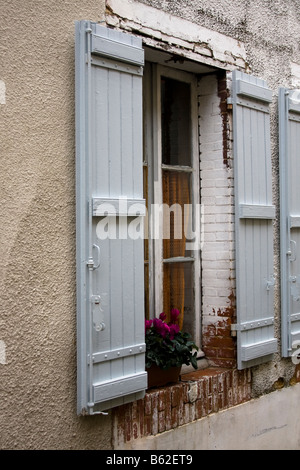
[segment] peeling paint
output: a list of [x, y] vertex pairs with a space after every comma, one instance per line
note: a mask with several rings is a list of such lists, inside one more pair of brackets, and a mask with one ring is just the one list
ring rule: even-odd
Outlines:
[[[237, 68], [245, 69], [246, 59], [246, 51], [242, 42], [224, 34], [211, 30], [179, 17], [171, 15], [161, 10], [130, 0], [107, 0], [106, 5], [106, 21], [108, 25], [115, 27], [138, 33], [143, 35], [145, 44], [150, 45], [149, 41], [156, 40], [181, 49], [185, 51], [185, 56], [190, 59], [210, 65], [221, 66], [221, 64], [228, 69]], [[161, 44], [155, 46], [161, 48]]]

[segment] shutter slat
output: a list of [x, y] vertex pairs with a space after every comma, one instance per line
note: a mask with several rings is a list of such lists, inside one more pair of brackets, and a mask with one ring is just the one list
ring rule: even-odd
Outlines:
[[272, 221], [275, 216], [275, 208], [272, 202], [272, 183], [270, 141], [270, 122], [268, 105], [272, 99], [272, 93], [263, 80], [248, 75], [234, 70], [232, 77], [233, 130], [234, 146], [235, 190], [236, 216], [235, 222], [236, 242], [236, 286], [237, 308], [237, 324], [233, 327], [237, 332], [238, 369], [241, 369], [264, 362], [277, 350], [277, 340], [274, 336], [273, 313], [274, 290], [273, 263], [273, 236]]
[[[143, 397], [148, 384], [145, 369], [144, 309], [143, 218], [145, 211], [142, 181], [142, 66], [145, 60], [141, 40], [132, 35], [108, 29], [95, 23], [81, 21], [76, 23], [76, 67], [77, 205], [77, 258], [77, 262], [78, 330], [78, 413], [93, 414]], [[140, 224], [140, 237], [129, 237], [128, 230], [133, 223]]]

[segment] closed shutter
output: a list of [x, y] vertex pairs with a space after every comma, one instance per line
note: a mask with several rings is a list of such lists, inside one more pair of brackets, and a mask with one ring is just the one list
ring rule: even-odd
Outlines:
[[93, 414], [127, 402], [142, 398], [147, 387], [147, 375], [145, 369], [143, 252], [143, 216], [145, 212], [142, 183], [142, 75], [144, 58], [141, 40], [131, 35], [112, 30], [91, 22], [81, 21], [76, 23], [76, 102], [77, 202], [77, 290], [78, 346], [78, 413]]
[[282, 355], [286, 357], [290, 356], [300, 340], [300, 183], [300, 160], [299, 156], [300, 142], [300, 91], [281, 88], [279, 92], [279, 127], [280, 161], [280, 209], [281, 231], [281, 306], [282, 316], [281, 320], [282, 328]]
[[269, 360], [271, 354], [277, 351], [277, 340], [274, 336], [274, 290], [273, 249], [273, 220], [275, 216], [275, 208], [272, 204], [272, 183], [270, 141], [270, 126], [269, 105], [272, 99], [272, 94], [264, 81], [234, 70], [232, 77], [233, 130], [234, 148], [235, 214], [236, 259], [236, 294], [237, 324], [233, 326], [237, 333], [237, 344], [238, 368], [242, 369]]

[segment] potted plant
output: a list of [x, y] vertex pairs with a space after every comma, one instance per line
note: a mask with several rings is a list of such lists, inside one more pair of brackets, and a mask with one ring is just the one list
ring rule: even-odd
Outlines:
[[170, 315], [170, 321], [167, 323], [167, 316], [164, 312], [159, 315], [159, 317], [152, 320], [145, 320], [146, 363], [146, 367], [148, 374], [148, 387], [163, 385], [169, 382], [177, 381], [179, 377], [182, 364], [191, 365], [197, 370], [197, 361], [196, 357], [198, 348], [192, 340], [189, 333], [181, 331], [178, 323], [180, 312], [176, 309], [172, 309]]

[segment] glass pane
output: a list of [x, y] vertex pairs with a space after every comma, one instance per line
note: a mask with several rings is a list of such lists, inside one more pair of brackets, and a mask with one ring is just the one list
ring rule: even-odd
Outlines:
[[193, 262], [184, 262], [180, 263], [164, 263], [163, 282], [163, 291], [164, 299], [163, 306], [165, 314], [168, 316], [172, 308], [179, 309], [180, 313], [181, 322], [179, 326], [184, 331], [188, 331], [193, 337], [194, 333], [194, 299], [193, 276]]
[[177, 256], [185, 256], [186, 236], [185, 230], [188, 225], [188, 219], [192, 216], [190, 202], [190, 173], [175, 171], [164, 170], [162, 174], [163, 197], [164, 209], [164, 229], [163, 252], [163, 258], [165, 259]]
[[161, 79], [161, 104], [162, 114], [161, 118], [162, 128], [162, 164], [174, 165], [191, 166], [191, 143], [190, 100], [190, 85], [186, 83], [163, 77]]

